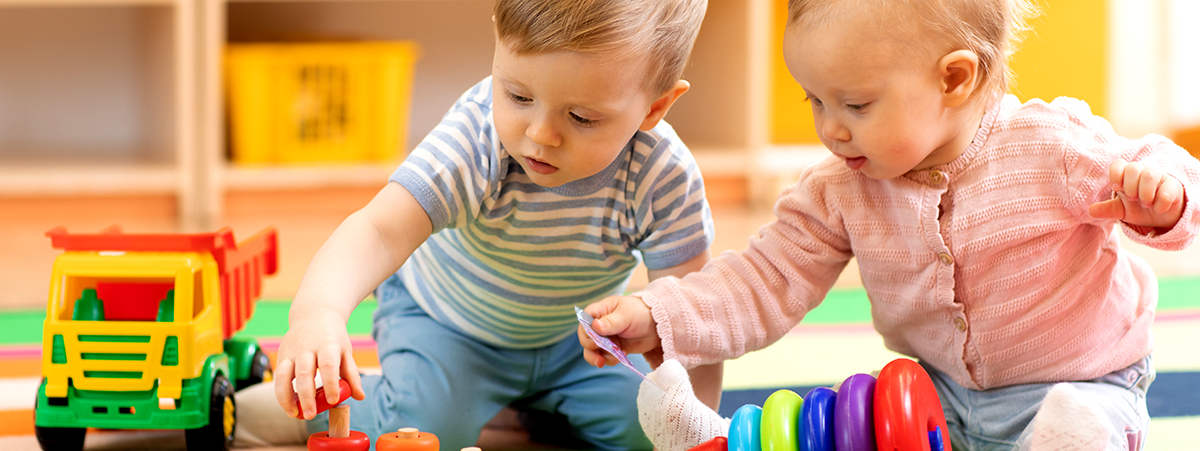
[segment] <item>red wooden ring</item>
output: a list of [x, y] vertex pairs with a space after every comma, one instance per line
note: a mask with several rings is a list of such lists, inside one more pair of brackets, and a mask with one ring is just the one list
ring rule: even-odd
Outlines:
[[307, 449], [310, 451], [366, 451], [370, 449], [370, 439], [365, 433], [351, 430], [349, 437], [341, 438], [333, 438], [328, 436], [328, 431], [315, 433], [310, 436], [307, 442]]

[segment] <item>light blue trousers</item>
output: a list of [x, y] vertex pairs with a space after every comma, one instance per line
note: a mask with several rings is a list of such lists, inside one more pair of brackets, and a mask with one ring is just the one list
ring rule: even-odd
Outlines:
[[[947, 375], [928, 365], [922, 364], [931, 377], [938, 392], [948, 424], [951, 442], [955, 451], [998, 451], [1027, 450], [1032, 438], [1032, 421], [1046, 395], [1055, 384], [1026, 384], [979, 391], [963, 388]], [[1151, 358], [1147, 357], [1129, 366], [1092, 380], [1070, 383], [1076, 388], [1098, 402], [1111, 422], [1115, 434], [1110, 439], [1107, 451], [1139, 451], [1146, 438], [1150, 418], [1147, 411], [1146, 392], [1155, 377]]]
[[[507, 349], [493, 346], [442, 325], [423, 312], [394, 275], [376, 291], [382, 305], [373, 330], [383, 375], [363, 376], [366, 399], [362, 402], [351, 399], [351, 429], [366, 433], [374, 443], [378, 436], [407, 426], [437, 434], [441, 450], [457, 450], [475, 444], [484, 425], [503, 408], [510, 405], [562, 415], [570, 425], [570, 434], [600, 450], [650, 450], [653, 446], [640, 429], [636, 407], [636, 398], [641, 379], [623, 366], [595, 368], [582, 359], [582, 348], [574, 334], [559, 343], [539, 349]], [[327, 416], [320, 416], [308, 423], [309, 431], [327, 431]], [[645, 374], [649, 372], [649, 365], [639, 355], [630, 357]]]

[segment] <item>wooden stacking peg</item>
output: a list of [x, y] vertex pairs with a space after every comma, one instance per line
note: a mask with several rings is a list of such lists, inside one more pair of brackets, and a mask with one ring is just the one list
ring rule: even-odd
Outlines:
[[[318, 432], [311, 435], [308, 440], [306, 448], [310, 451], [368, 451], [370, 447], [370, 439], [363, 432], [350, 430], [350, 411], [349, 406], [340, 404], [330, 407], [324, 406], [318, 406], [319, 411], [328, 408], [329, 430], [325, 432]], [[349, 384], [343, 385], [345, 381], [339, 381], [339, 385], [342, 390], [342, 402], [349, 395]], [[324, 393], [319, 390], [317, 400], [324, 400]]]
[[329, 409], [329, 437], [334, 438], [342, 438], [349, 437], [350, 433], [349, 420], [349, 406], [343, 405], [339, 405]]

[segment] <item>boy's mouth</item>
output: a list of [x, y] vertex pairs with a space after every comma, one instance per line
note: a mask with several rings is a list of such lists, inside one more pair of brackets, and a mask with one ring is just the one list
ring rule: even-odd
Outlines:
[[552, 174], [558, 171], [558, 168], [554, 166], [533, 158], [525, 157], [526, 164], [531, 170], [540, 174], [547, 175]]

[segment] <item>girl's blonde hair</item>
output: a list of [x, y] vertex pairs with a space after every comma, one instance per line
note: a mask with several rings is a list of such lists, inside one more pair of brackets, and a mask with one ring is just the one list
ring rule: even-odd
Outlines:
[[[947, 53], [962, 48], [978, 54], [980, 75], [977, 92], [989, 97], [994, 94], [1006, 92], [1015, 79], [1006, 61], [1013, 54], [1028, 28], [1027, 22], [1037, 11], [1031, 0], [875, 0], [856, 1], [855, 5], [872, 4], [878, 12], [896, 20], [912, 20], [917, 17], [923, 36], [929, 36], [922, 45]], [[823, 23], [844, 14], [857, 14], [870, 13], [868, 8], [839, 7], [843, 0], [789, 0], [789, 24], [800, 21], [805, 24]]]
[[520, 56], [560, 50], [567, 50], [590, 54], [609, 54], [619, 58], [648, 57], [650, 72], [645, 86], [655, 95], [665, 92], [681, 78], [705, 13], [708, 0], [497, 0], [494, 18], [498, 40]]

